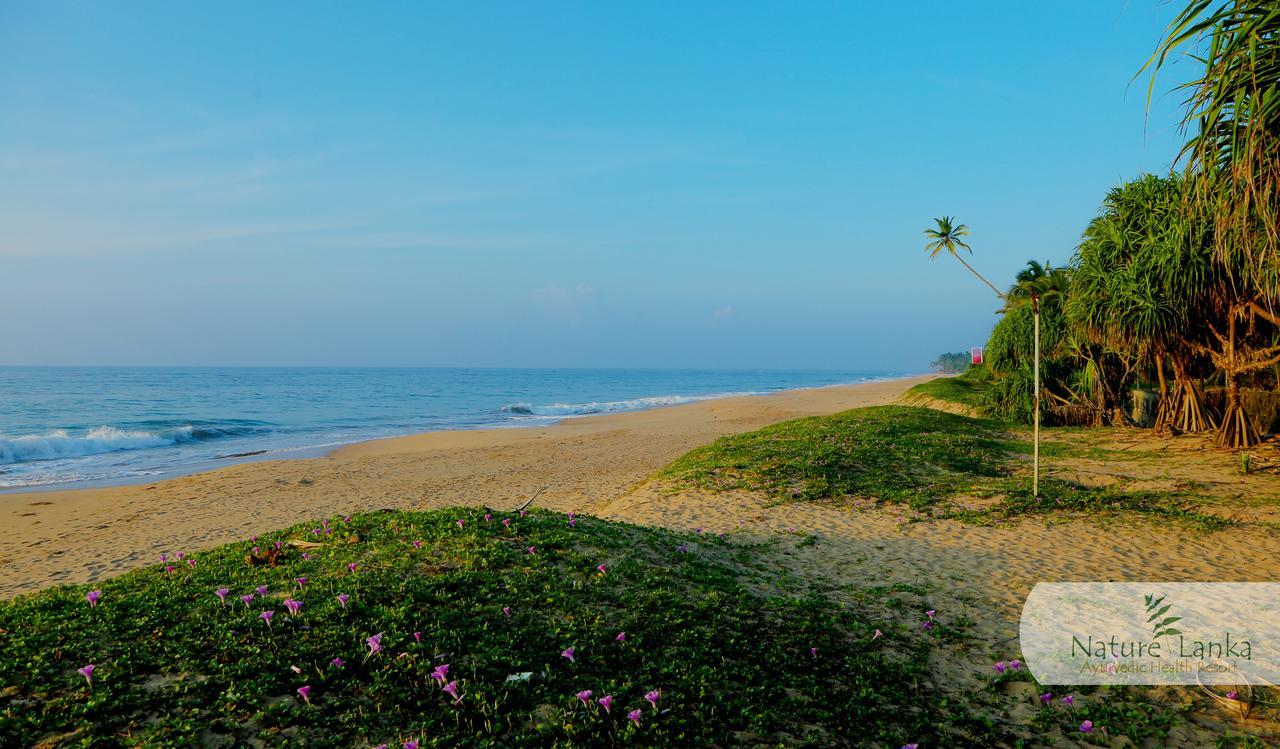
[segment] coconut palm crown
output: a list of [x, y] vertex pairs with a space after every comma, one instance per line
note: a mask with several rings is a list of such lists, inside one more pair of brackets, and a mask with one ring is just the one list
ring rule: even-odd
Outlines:
[[926, 250], [929, 254], [931, 259], [935, 259], [944, 250], [954, 257], [979, 279], [992, 289], [1001, 299], [1005, 299], [1005, 295], [993, 284], [974, 269], [961, 255], [958, 250], [963, 249], [972, 254], [972, 248], [961, 238], [969, 235], [969, 231], [967, 225], [956, 223], [954, 217], [944, 216], [934, 219], [936, 227], [924, 230], [925, 236], [930, 240], [926, 245]]

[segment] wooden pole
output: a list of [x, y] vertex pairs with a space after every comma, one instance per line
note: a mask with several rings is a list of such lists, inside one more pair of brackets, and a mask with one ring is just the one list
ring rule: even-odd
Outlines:
[[1040, 316], [1038, 306], [1038, 298], [1033, 290], [1032, 298], [1034, 321], [1034, 410], [1033, 487], [1033, 495], [1038, 502], [1039, 498], [1038, 483], [1039, 479], [1039, 443], [1041, 400], [1040, 375]]

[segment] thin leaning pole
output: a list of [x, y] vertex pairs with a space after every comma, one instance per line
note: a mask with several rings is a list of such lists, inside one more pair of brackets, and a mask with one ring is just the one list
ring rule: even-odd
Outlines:
[[1040, 315], [1038, 307], [1038, 296], [1034, 290], [1031, 292], [1034, 322], [1034, 393], [1033, 462], [1033, 497], [1038, 503], [1039, 499], [1038, 485], [1039, 481], [1039, 460], [1041, 407], [1040, 368]]

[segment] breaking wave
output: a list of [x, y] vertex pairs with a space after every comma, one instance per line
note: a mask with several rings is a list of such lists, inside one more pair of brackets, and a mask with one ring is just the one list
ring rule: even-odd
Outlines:
[[124, 429], [112, 426], [99, 426], [78, 434], [60, 429], [41, 434], [17, 436], [0, 436], [0, 465], [80, 457], [122, 451], [164, 447], [185, 443], [267, 432], [269, 428], [257, 422], [238, 421], [223, 423], [189, 423], [149, 429]]
[[522, 402], [506, 405], [501, 408], [501, 412], [519, 416], [567, 417], [630, 411], [695, 402], [719, 398], [763, 394], [763, 390], [749, 392], [730, 392], [695, 396], [677, 395], [657, 396], [615, 401], [580, 403], [575, 404], [561, 403], [538, 405]]

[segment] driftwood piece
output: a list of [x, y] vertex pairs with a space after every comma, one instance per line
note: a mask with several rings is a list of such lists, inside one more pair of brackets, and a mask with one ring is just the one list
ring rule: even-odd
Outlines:
[[550, 488], [550, 484], [542, 487], [536, 492], [526, 501], [521, 506], [517, 508], [517, 511], [522, 511], [528, 508], [546, 489]]
[[283, 553], [279, 550], [274, 548], [270, 548], [260, 554], [255, 554], [251, 553], [246, 556], [246, 564], [251, 567], [264, 566], [268, 566], [273, 567], [277, 566], [279, 560]]

